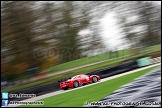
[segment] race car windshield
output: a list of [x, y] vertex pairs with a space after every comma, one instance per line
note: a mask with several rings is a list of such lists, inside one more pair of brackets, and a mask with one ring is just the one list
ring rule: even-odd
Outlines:
[[88, 77], [88, 75], [81, 75], [82, 78], [84, 78]]
[[70, 79], [75, 79], [77, 77], [75, 76]]

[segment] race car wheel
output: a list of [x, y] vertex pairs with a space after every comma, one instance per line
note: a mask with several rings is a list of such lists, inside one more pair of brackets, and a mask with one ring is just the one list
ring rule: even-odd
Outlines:
[[77, 88], [79, 85], [80, 84], [76, 81], [75, 80], [73, 84], [74, 88]]
[[97, 82], [98, 81], [97, 77], [93, 77], [92, 79], [93, 83]]

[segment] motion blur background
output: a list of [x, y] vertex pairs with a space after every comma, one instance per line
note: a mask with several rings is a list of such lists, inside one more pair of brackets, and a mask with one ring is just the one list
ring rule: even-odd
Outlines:
[[2, 86], [2, 80], [10, 82], [22, 79], [33, 77], [38, 74], [42, 72], [44, 69], [86, 57], [90, 57], [96, 55], [108, 52], [112, 52], [120, 50], [128, 49], [143, 48], [152, 46], [157, 45], [161, 45], [161, 1], [154, 1], [107, 1], [1, 1], [1, 79], [2, 77], [1, 84]]

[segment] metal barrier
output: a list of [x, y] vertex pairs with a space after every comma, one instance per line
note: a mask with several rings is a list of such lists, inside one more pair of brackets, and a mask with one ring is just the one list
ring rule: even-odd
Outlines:
[[[132, 60], [129, 60], [121, 62], [121, 64], [120, 65], [109, 68], [104, 69], [92, 72], [87, 74], [88, 75], [95, 75], [93, 74], [99, 75], [101, 79], [107, 77], [122, 73], [124, 73], [124, 72], [139, 68], [140, 66], [137, 61]], [[15, 92], [9, 92], [12, 93], [17, 93], [15, 94], [23, 93], [30, 94], [32, 93], [37, 95], [37, 96], [51, 92], [53, 92], [59, 90], [60, 90], [59, 85], [59, 83], [57, 82], [53, 82], [55, 83], [45, 84], [47, 85], [42, 85], [30, 88], [23, 90], [22, 90]], [[9, 100], [23, 100], [22, 98], [18, 99], [16, 99], [13, 98]], [[158, 58], [158, 59], [162, 59], [160, 58], [162, 57]], [[156, 62], [157, 64], [157, 61]]]

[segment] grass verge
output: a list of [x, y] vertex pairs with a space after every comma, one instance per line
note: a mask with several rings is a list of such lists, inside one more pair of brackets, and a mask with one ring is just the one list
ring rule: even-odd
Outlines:
[[[33, 107], [37, 106], [46, 107], [80, 107], [84, 106], [84, 102], [89, 101], [87, 102], [91, 102], [99, 100], [110, 94], [114, 91], [118, 89], [123, 85], [131, 82], [136, 78], [137, 78], [145, 74], [158, 67], [159, 66], [154, 66], [156, 67], [153, 67], [143, 70], [133, 73], [120, 77], [113, 79], [100, 83], [90, 86], [85, 87], [83, 88], [68, 92], [60, 94], [43, 99], [39, 100], [40, 101], [44, 101], [44, 105], [30, 105], [26, 106], [27, 107]], [[25, 107], [25, 106], [25, 105], [21, 105], [21, 107]]]
[[[51, 67], [47, 69], [44, 69], [45, 71], [49, 73], [51, 72], [55, 72], [68, 69], [73, 68], [75, 67], [84, 65], [92, 63], [97, 62], [108, 59], [110, 59], [110, 53], [108, 52], [106, 53], [101, 54], [94, 56], [88, 57], [76, 60], [65, 63]], [[148, 47], [141, 49], [139, 50], [143, 51], [147, 50], [147, 53], [155, 52], [161, 50], [161, 43], [160, 45], [156, 45]], [[118, 57], [126, 56], [127, 55], [132, 54], [132, 53], [131, 49], [127, 49], [123, 50], [117, 51], [118, 55]], [[115, 53], [112, 54], [115, 55]]]
[[130, 59], [131, 57], [131, 59], [142, 56], [143, 55], [148, 54], [147, 52], [143, 52], [143, 53], [136, 55], [132, 56], [128, 56], [124, 58], [120, 58], [104, 62], [89, 66], [78, 69], [64, 73], [63, 73], [56, 75], [43, 79], [33, 82], [32, 82], [22, 85], [14, 87], [1, 90], [1, 92], [11, 92], [24, 89], [27, 88], [36, 86], [41, 85], [42, 85], [55, 82], [61, 79], [62, 79], [66, 78], [71, 77], [78, 74], [86, 74], [90, 72], [91, 72], [105, 68], [111, 67], [116, 65], [123, 61], [124, 60]]

